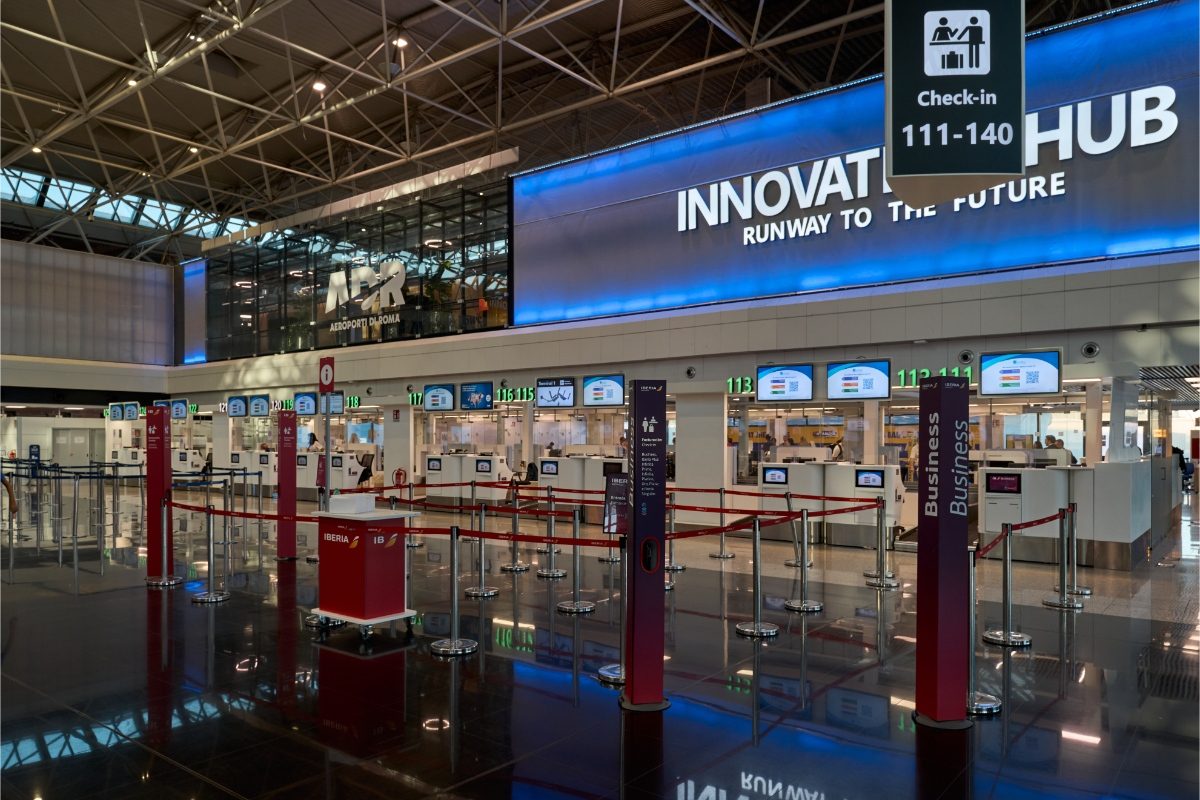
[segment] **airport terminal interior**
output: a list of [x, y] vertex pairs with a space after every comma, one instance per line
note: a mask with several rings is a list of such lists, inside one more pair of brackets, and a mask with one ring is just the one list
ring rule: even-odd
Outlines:
[[978, 0], [969, 4], [734, 0], [9, 0], [0, 11], [0, 789], [3, 800], [131, 798], [662, 798], [666, 800], [857, 800], [861, 798], [1196, 798], [1200, 792], [1200, 220], [1200, 0]]

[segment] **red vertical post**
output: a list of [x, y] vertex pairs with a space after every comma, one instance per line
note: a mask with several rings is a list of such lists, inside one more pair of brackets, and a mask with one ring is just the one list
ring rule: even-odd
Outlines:
[[918, 521], [918, 572], [916, 677], [916, 721], [939, 727], [968, 727], [967, 708], [969, 646], [969, 613], [973, 612], [974, 598], [970, 597], [967, 549], [968, 490], [970, 485], [968, 379], [953, 377], [922, 378], [919, 389], [919, 433], [920, 463]]
[[666, 494], [666, 382], [661, 380], [634, 380], [631, 385], [629, 414], [631, 438], [628, 458], [630, 539], [627, 562], [627, 581], [625, 671], [626, 682], [620, 700], [622, 707], [632, 710], [660, 711], [668, 705], [664, 697], [664, 615], [665, 601], [664, 574]]
[[291, 410], [281, 410], [278, 417], [279, 435], [277, 455], [277, 513], [281, 518], [277, 524], [277, 556], [278, 560], [293, 559], [297, 558], [296, 539], [296, 497], [297, 433], [296, 412]]
[[[172, 481], [170, 408], [163, 406], [147, 408], [146, 425], [146, 486], [147, 578], [169, 577], [173, 574], [172, 542], [172, 510], [169, 505]], [[166, 531], [164, 536], [162, 508], [164, 500], [168, 503], [166, 517]], [[166, 549], [166, 575], [163, 575], [164, 538]]]

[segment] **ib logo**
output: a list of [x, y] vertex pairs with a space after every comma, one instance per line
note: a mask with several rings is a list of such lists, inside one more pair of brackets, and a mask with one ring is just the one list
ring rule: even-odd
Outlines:
[[927, 76], [983, 75], [990, 73], [990, 13], [984, 10], [928, 11], [924, 16], [924, 71]]

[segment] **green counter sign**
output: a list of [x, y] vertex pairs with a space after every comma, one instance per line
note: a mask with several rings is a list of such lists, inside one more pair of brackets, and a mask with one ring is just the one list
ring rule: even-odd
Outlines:
[[1024, 170], [1024, 3], [1011, 0], [965, 0], [958, 6], [951, 0], [889, 0], [887, 7], [886, 83], [888, 176], [942, 176], [1021, 175]]

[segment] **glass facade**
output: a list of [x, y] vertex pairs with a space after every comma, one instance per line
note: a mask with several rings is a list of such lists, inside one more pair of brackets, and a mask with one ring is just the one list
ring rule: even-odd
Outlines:
[[209, 361], [444, 335], [504, 327], [510, 323], [509, 200], [506, 181], [422, 199], [398, 208], [374, 207], [298, 229], [272, 232], [214, 253], [207, 260], [207, 357]]

